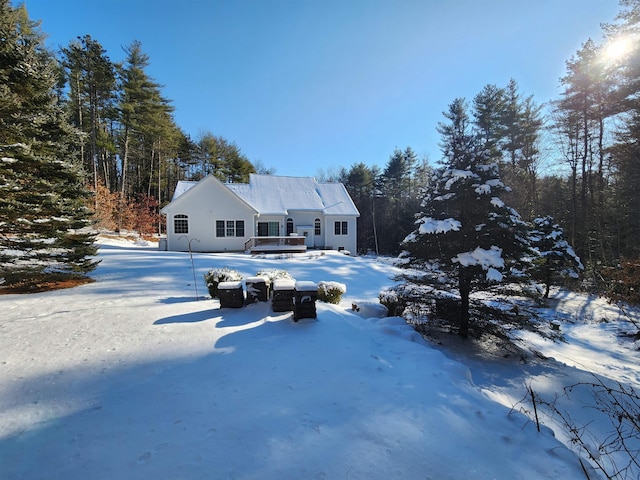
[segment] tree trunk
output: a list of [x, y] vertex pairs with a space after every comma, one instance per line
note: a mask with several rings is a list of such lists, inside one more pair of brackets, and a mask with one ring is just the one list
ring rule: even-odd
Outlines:
[[122, 222], [123, 220], [122, 215], [125, 204], [126, 176], [128, 165], [129, 130], [125, 126], [124, 152], [122, 162], [122, 170], [121, 179], [122, 183], [120, 193], [118, 215], [118, 224], [117, 226], [119, 232], [122, 228]]
[[545, 281], [545, 292], [543, 296], [544, 300], [549, 298], [551, 279], [551, 272], [549, 267], [546, 268]]
[[123, 197], [125, 193], [126, 183], [126, 172], [128, 167], [129, 133], [129, 129], [125, 125], [124, 140], [124, 149], [122, 161], [121, 186], [121, 193]]
[[459, 274], [459, 289], [461, 302], [460, 309], [460, 316], [459, 335], [465, 338], [468, 336], [469, 328], [469, 301], [471, 286], [471, 276], [466, 272], [464, 268], [461, 268]]

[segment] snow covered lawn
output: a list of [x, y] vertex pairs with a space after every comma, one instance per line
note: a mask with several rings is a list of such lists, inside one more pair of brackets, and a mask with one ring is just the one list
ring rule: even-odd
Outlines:
[[[93, 275], [97, 282], [72, 289], [38, 294], [0, 296], [0, 479], [12, 479], [439, 479], [585, 479], [577, 458], [545, 428], [541, 432], [510, 404], [519, 380], [495, 376], [515, 371], [507, 365], [469, 362], [480, 384], [472, 383], [469, 367], [447, 357], [398, 318], [364, 318], [351, 311], [351, 301], [376, 302], [379, 290], [392, 284], [393, 267], [373, 259], [311, 252], [290, 257], [194, 254], [196, 286], [188, 254], [162, 251], [120, 240], [101, 239], [100, 265]], [[292, 322], [292, 313], [274, 314], [267, 302], [240, 309], [220, 309], [218, 301], [209, 299], [202, 276], [208, 269], [226, 266], [240, 271], [247, 278], [262, 269], [283, 268], [298, 280], [342, 282], [348, 289], [339, 306], [317, 303], [318, 318]], [[554, 374], [560, 377], [575, 369], [554, 362]], [[619, 372], [619, 378], [636, 377], [637, 367]], [[628, 361], [631, 349], [612, 352]], [[603, 369], [610, 365], [603, 354]]]

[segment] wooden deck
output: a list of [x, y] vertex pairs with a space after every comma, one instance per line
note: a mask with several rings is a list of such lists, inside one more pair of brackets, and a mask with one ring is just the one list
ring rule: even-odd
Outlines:
[[307, 249], [304, 236], [264, 236], [262, 237], [251, 237], [245, 244], [245, 251], [252, 253], [296, 253], [305, 252]]

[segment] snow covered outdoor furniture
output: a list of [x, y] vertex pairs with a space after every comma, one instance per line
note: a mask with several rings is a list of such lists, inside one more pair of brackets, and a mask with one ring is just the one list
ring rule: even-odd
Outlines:
[[316, 307], [316, 301], [318, 293], [318, 288], [316, 283], [309, 281], [297, 281], [295, 284], [294, 309], [294, 321], [296, 322], [302, 318], [317, 318]]
[[273, 284], [272, 309], [275, 312], [280, 312], [291, 311], [295, 308], [293, 302], [295, 290], [295, 280], [289, 279], [276, 279]]
[[262, 276], [246, 277], [245, 284], [246, 282], [247, 300], [246, 298], [247, 303], [265, 302], [268, 300], [269, 292], [269, 286], [270, 282], [268, 278]]
[[244, 291], [241, 281], [228, 281], [226, 282], [222, 282], [218, 284], [218, 293], [220, 301], [220, 308], [242, 308], [244, 305]]

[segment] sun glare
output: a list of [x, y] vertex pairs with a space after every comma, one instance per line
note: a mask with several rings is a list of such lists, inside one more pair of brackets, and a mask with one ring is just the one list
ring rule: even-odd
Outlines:
[[607, 62], [616, 62], [622, 60], [630, 53], [634, 46], [633, 40], [629, 35], [625, 35], [610, 40], [603, 48], [603, 60]]

